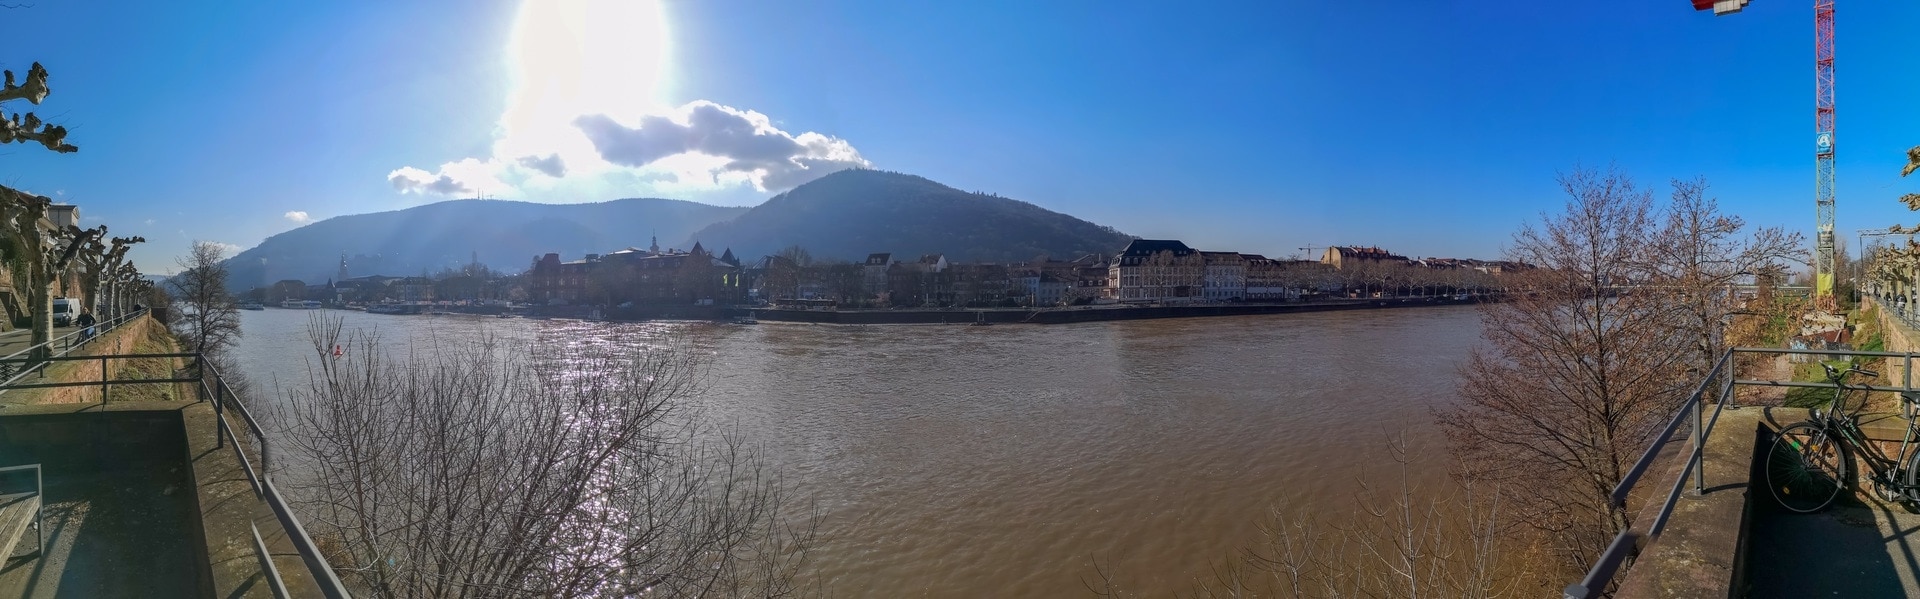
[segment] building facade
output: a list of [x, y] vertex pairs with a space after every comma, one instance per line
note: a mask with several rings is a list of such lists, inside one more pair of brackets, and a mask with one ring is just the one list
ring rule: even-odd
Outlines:
[[637, 304], [730, 304], [745, 300], [744, 272], [729, 250], [721, 257], [715, 257], [697, 243], [689, 251], [628, 248], [605, 254], [587, 254], [582, 260], [562, 262], [557, 254], [550, 253], [535, 260], [527, 275], [528, 300], [543, 304], [583, 304], [615, 306]]
[[1374, 246], [1363, 247], [1359, 246], [1334, 246], [1326, 249], [1320, 261], [1336, 270], [1343, 270], [1362, 262], [1371, 262], [1406, 263], [1410, 261], [1407, 257], [1395, 254]]
[[1205, 283], [1206, 265], [1201, 254], [1177, 240], [1133, 240], [1123, 251], [1114, 257], [1109, 268], [1107, 298], [1124, 303], [1179, 302], [1194, 301], [1202, 298]]
[[1210, 301], [1242, 301], [1247, 299], [1247, 260], [1237, 252], [1204, 252], [1200, 252], [1205, 266], [1202, 297]]

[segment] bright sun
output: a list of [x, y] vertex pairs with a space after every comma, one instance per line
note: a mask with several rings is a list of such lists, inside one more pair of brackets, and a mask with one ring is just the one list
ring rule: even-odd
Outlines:
[[509, 38], [508, 55], [513, 83], [495, 156], [514, 157], [557, 152], [573, 167], [589, 167], [599, 162], [597, 153], [571, 123], [582, 115], [605, 114], [626, 122], [661, 107], [669, 41], [665, 16], [660, 2], [653, 0], [526, 0], [521, 6]]

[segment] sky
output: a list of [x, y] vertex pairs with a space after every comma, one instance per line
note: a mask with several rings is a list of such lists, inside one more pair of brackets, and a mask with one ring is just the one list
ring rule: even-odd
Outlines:
[[[1755, 223], [1811, 233], [1815, 211], [1812, 3], [1754, 0], [1742, 14], [1716, 17], [1681, 0], [1598, 3], [1438, 0], [1201, 2], [791, 2], [602, 0], [226, 3], [34, 0], [0, 11], [10, 25], [0, 65], [21, 75], [36, 60], [50, 69], [52, 93], [42, 105], [0, 104], [67, 127], [79, 153], [55, 154], [29, 144], [0, 145], [0, 183], [80, 205], [87, 222], [149, 239], [131, 255], [148, 272], [166, 272], [195, 239], [244, 247], [312, 221], [467, 197], [569, 202], [658, 197], [746, 206], [833, 170], [856, 166], [916, 174], [964, 190], [998, 193], [1149, 238], [1175, 238], [1204, 249], [1292, 256], [1329, 245], [1378, 245], [1404, 255], [1497, 258], [1515, 229], [1565, 205], [1555, 177], [1574, 168], [1619, 168], [1662, 196], [1672, 179], [1705, 177], [1723, 208]], [[1853, 246], [1856, 230], [1920, 221], [1896, 201], [1920, 183], [1897, 176], [1907, 148], [1920, 143], [1920, 88], [1906, 43], [1920, 19], [1920, 3], [1841, 1], [1836, 13], [1837, 231]]]

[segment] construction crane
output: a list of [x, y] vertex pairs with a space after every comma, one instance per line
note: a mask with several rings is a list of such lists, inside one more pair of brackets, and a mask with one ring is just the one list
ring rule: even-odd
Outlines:
[[[1816, 301], [1832, 302], [1836, 274], [1834, 153], [1835, 141], [1834, 61], [1834, 0], [1814, 0], [1815, 23], [1816, 119], [1815, 153], [1816, 159], [1816, 248], [1814, 263]], [[1713, 10], [1716, 16], [1737, 13], [1748, 4], [1750, 0], [1690, 0], [1696, 10]]]

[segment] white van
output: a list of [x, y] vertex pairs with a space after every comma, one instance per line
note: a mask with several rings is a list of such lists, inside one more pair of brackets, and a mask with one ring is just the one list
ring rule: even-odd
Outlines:
[[75, 317], [74, 309], [74, 300], [66, 298], [57, 298], [52, 301], [52, 318], [54, 326], [61, 327], [70, 326]]

